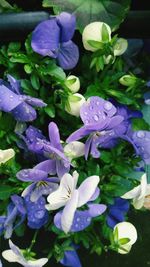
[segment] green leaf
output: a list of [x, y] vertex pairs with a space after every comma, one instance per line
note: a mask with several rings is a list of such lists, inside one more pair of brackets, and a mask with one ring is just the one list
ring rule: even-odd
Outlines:
[[131, 240], [128, 238], [122, 238], [120, 239], [119, 240], [119, 244], [122, 245], [126, 244]]
[[105, 24], [103, 22], [102, 29], [102, 41], [106, 43], [109, 42], [109, 33], [107, 28]]
[[64, 0], [43, 0], [43, 6], [46, 7], [57, 7], [61, 8], [61, 11], [65, 11], [68, 12], [73, 13], [76, 15], [77, 21], [77, 26], [81, 33], [82, 32], [85, 26], [90, 23], [94, 21], [102, 21], [108, 24], [113, 29], [118, 27], [125, 17], [128, 11], [131, 0], [100, 0], [102, 1], [96, 0]]
[[11, 62], [18, 63], [30, 63], [30, 61], [26, 55], [21, 53], [17, 53], [13, 54], [13, 55], [10, 59]]
[[25, 66], [24, 64], [24, 69], [27, 74], [28, 74], [32, 73], [33, 69], [31, 65], [27, 64]]
[[1, 185], [0, 188], [0, 199], [3, 200], [10, 198], [9, 197], [12, 193], [14, 189], [10, 186], [8, 185]]
[[33, 73], [31, 76], [31, 83], [33, 87], [35, 90], [39, 90], [40, 86], [40, 84], [39, 77], [35, 74]]
[[8, 50], [8, 55], [13, 55], [11, 54], [15, 53], [19, 51], [21, 47], [21, 43], [17, 42], [12, 42], [10, 43], [9, 43], [8, 48], [7, 52]]
[[14, 9], [13, 6], [10, 5], [7, 1], [3, 0], [1, 0], [0, 3], [0, 13], [4, 11], [5, 10], [13, 10]]
[[89, 45], [90, 45], [94, 48], [99, 49], [103, 49], [104, 45], [102, 42], [91, 40], [89, 40], [87, 41]]
[[147, 176], [147, 180], [149, 184], [150, 182], [150, 165], [146, 165], [145, 168]]
[[132, 129], [135, 131], [142, 130], [140, 129], [145, 130], [149, 130], [150, 126], [149, 128], [148, 122], [147, 124], [144, 119], [140, 118], [136, 118], [132, 119]]
[[50, 104], [51, 105], [46, 106], [44, 109], [46, 113], [47, 113], [49, 117], [54, 118], [55, 116], [55, 107], [54, 106]]

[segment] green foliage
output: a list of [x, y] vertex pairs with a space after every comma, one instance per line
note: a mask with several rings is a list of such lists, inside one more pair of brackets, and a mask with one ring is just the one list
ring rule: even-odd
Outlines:
[[43, 6], [46, 7], [54, 7], [54, 11], [58, 12], [59, 11], [67, 11], [76, 15], [77, 19], [77, 26], [81, 33], [82, 32], [85, 26], [91, 22], [96, 21], [102, 21], [110, 25], [113, 30], [116, 29], [123, 20], [125, 17], [129, 9], [130, 1], [131, 0], [115, 0], [111, 1], [105, 0], [76, 0], [78, 1], [70, 0], [43, 0]]

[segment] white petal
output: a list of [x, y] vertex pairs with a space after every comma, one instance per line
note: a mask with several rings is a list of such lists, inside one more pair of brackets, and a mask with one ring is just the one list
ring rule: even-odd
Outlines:
[[141, 189], [141, 185], [139, 185], [137, 186], [123, 195], [122, 194], [121, 198], [128, 199], [132, 199], [137, 197], [140, 196]]
[[69, 143], [64, 147], [64, 151], [67, 157], [69, 157], [71, 159], [77, 158], [83, 156], [85, 152], [85, 147], [84, 143], [78, 141], [74, 141]]
[[146, 196], [149, 195], [150, 195], [150, 184], [147, 184], [146, 192]]
[[144, 203], [145, 197], [140, 198], [142, 197], [138, 198], [134, 198], [133, 201], [133, 205], [135, 209], [141, 209], [143, 207]]
[[80, 87], [80, 81], [78, 77], [74, 75], [71, 75], [67, 77], [65, 84], [70, 90], [72, 93], [75, 93], [79, 91]]
[[146, 174], [143, 174], [141, 178], [141, 193], [139, 197], [140, 198], [141, 198], [145, 197], [147, 188], [147, 179]]
[[11, 250], [6, 250], [2, 252], [2, 254], [3, 258], [9, 262], [21, 262], [19, 260], [20, 258]]
[[127, 244], [122, 245], [119, 249], [118, 247], [118, 253], [121, 254], [125, 254], [129, 253], [132, 247], [132, 245], [127, 243]]
[[74, 193], [73, 193], [71, 198], [68, 202], [63, 211], [61, 218], [61, 224], [62, 228], [65, 233], [68, 233], [72, 225], [74, 217], [75, 212], [77, 207], [78, 201], [78, 190], [75, 190]]
[[60, 182], [60, 186], [59, 186], [58, 190], [57, 190], [49, 195], [47, 199], [47, 200], [49, 203], [50, 204], [46, 205], [46, 209], [51, 210], [55, 210], [61, 207], [65, 206], [65, 205], [71, 197], [71, 195], [75, 189], [78, 177], [78, 173], [76, 172], [74, 172], [72, 177], [70, 174], [64, 174]]
[[123, 54], [126, 50], [128, 46], [128, 43], [126, 39], [120, 38], [119, 38], [116, 43], [114, 47], [114, 56], [119, 56]]
[[82, 183], [78, 189], [79, 195], [78, 207], [80, 207], [87, 203], [90, 199], [94, 193], [98, 184], [100, 180], [99, 176], [91, 176], [89, 177]]
[[7, 149], [5, 150], [0, 150], [0, 164], [3, 163], [7, 162], [9, 160], [13, 157], [14, 157], [15, 153], [16, 152], [12, 149]]
[[46, 258], [42, 258], [37, 260], [31, 260], [33, 261], [29, 260], [28, 263], [29, 264], [28, 267], [32, 266], [30, 267], [39, 267], [40, 266], [41, 267], [45, 265], [48, 261], [48, 259]]
[[[77, 93], [73, 94], [74, 95], [68, 97], [69, 107], [68, 109], [68, 105], [65, 106], [65, 110], [70, 114], [74, 116], [79, 117], [80, 115], [80, 109], [81, 107], [86, 101], [83, 95], [79, 94], [80, 93]], [[72, 96], [80, 98], [78, 99], [80, 100], [75, 101], [74, 102]]]

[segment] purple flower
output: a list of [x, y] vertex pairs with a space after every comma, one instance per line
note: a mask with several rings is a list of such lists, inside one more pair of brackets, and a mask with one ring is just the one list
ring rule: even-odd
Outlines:
[[25, 204], [27, 212], [27, 219], [28, 223], [27, 223], [30, 228], [34, 229], [38, 229], [40, 228], [47, 223], [49, 218], [47, 210], [46, 211], [45, 206], [46, 202], [44, 197], [40, 197], [36, 202], [32, 202], [30, 199], [30, 195], [28, 195], [23, 199], [25, 200]]
[[9, 84], [5, 82], [1, 82], [0, 85], [0, 110], [11, 113], [17, 121], [32, 121], [36, 119], [37, 114], [34, 108], [32, 107], [45, 107], [46, 105], [43, 101], [37, 98], [35, 98], [22, 94], [20, 90], [20, 83], [16, 79], [9, 75], [8, 76]]
[[42, 155], [45, 159], [47, 158], [51, 159], [47, 162], [47, 168], [49, 168], [49, 174], [53, 175], [57, 173], [58, 177], [62, 177], [65, 173], [69, 172], [70, 168], [70, 162], [68, 158], [64, 155], [64, 150], [61, 144], [59, 132], [59, 130], [57, 126], [54, 122], [51, 122], [48, 127], [50, 141], [47, 140], [42, 134], [39, 130], [31, 126], [26, 130], [26, 137], [25, 137], [21, 135], [20, 136], [24, 141], [25, 142], [28, 149], [33, 152]]
[[136, 152], [140, 157], [141, 155], [141, 157], [146, 164], [150, 164], [150, 131], [141, 130], [139, 131], [133, 132], [131, 137], [132, 141], [134, 144], [135, 150], [136, 148]]
[[[63, 259], [60, 260], [60, 263], [65, 266], [74, 267], [82, 267], [80, 260], [77, 253], [75, 249], [73, 250], [67, 250], [65, 251]], [[72, 246], [73, 248], [76, 246]]]
[[[4, 231], [4, 235], [6, 239], [10, 238], [14, 229], [18, 227], [25, 219], [26, 215], [26, 211], [24, 206], [23, 199], [20, 197], [16, 195], [13, 195], [11, 198], [11, 203], [8, 205], [7, 210], [7, 215], [5, 216], [1, 216], [0, 219], [0, 232], [3, 233]], [[17, 224], [16, 222], [17, 220]]]
[[128, 201], [118, 197], [119, 198], [115, 198], [114, 204], [108, 206], [108, 214], [106, 219], [107, 221], [108, 226], [112, 228], [114, 228], [116, 224], [120, 223], [118, 222], [123, 222], [125, 220], [125, 216], [129, 209], [129, 203]]
[[37, 165], [32, 169], [24, 169], [18, 172], [17, 174], [17, 178], [22, 181], [28, 182], [32, 182], [32, 184], [31, 184], [23, 191], [22, 196], [25, 197], [28, 195], [30, 195], [30, 201], [32, 202], [36, 202], [40, 197], [44, 195], [48, 195], [54, 191], [58, 188], [58, 184], [55, 182], [59, 182], [59, 178], [55, 177], [51, 177], [51, 178], [48, 177], [48, 173], [53, 172], [52, 167], [53, 169], [53, 164], [51, 167], [51, 160], [47, 160], [43, 162], [42, 162]]
[[64, 69], [71, 69], [75, 67], [78, 61], [79, 57], [79, 53], [78, 48], [71, 40], [74, 34], [75, 30], [76, 23], [76, 19], [74, 15], [64, 12], [61, 13], [61, 14], [55, 17], [50, 18], [50, 19], [40, 23], [35, 29], [32, 34], [31, 46], [34, 51], [43, 56], [49, 56], [49, 57], [57, 59], [58, 64]]
[[139, 116], [139, 112], [129, 112], [127, 108], [123, 105], [119, 105], [116, 107], [110, 101], [106, 101], [99, 97], [94, 96], [89, 98], [86, 103], [83, 104], [80, 110], [80, 116], [84, 124], [85, 125], [72, 134], [70, 136], [67, 140], [68, 143], [73, 141], [78, 140], [88, 135], [90, 135], [86, 141], [85, 146], [85, 158], [87, 159], [89, 151], [94, 158], [98, 158], [100, 155], [99, 147], [106, 148], [112, 148], [118, 142], [118, 138], [122, 138], [128, 140], [126, 134], [131, 124], [130, 119], [131, 117], [135, 117]]

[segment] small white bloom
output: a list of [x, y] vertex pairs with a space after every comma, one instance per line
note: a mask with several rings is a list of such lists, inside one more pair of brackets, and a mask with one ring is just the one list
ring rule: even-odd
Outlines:
[[48, 259], [47, 258], [43, 258], [36, 260], [35, 259], [31, 260], [26, 260], [23, 254], [19, 248], [15, 245], [13, 243], [10, 239], [9, 242], [10, 250], [6, 250], [2, 252], [2, 254], [3, 258], [9, 262], [16, 262], [20, 264], [25, 267], [41, 267], [45, 265], [48, 261]]
[[119, 56], [123, 54], [126, 50], [128, 46], [128, 44], [127, 40], [122, 38], [118, 38], [117, 41], [114, 46], [114, 56]]
[[102, 37], [102, 31], [103, 25], [105, 25], [108, 33], [108, 41], [112, 40], [111, 39], [111, 28], [106, 23], [100, 22], [93, 22], [89, 24], [84, 28], [84, 30], [82, 36], [83, 45], [85, 49], [93, 52], [97, 50], [98, 48], [91, 46], [88, 42], [88, 41], [92, 41], [103, 42]]
[[49, 210], [56, 210], [64, 206], [65, 206], [62, 213], [61, 220], [61, 224], [62, 228], [65, 233], [68, 233], [72, 225], [72, 224], [74, 217], [75, 212], [77, 208], [82, 206], [88, 202], [91, 198], [95, 192], [98, 184], [99, 182], [99, 177], [97, 176], [91, 176], [84, 180], [82, 184], [80, 185], [78, 189], [76, 189], [76, 187], [78, 179], [79, 174], [75, 171], [74, 170], [72, 177], [71, 175], [67, 173], [63, 175], [62, 179], [61, 179], [59, 188], [48, 196], [47, 201], [50, 203], [46, 205], [46, 209]]
[[1, 150], [0, 148], [0, 164], [3, 163], [3, 164], [9, 160], [13, 157], [14, 157], [15, 153], [16, 152], [12, 149]]
[[140, 185], [137, 186], [133, 189], [126, 193], [122, 196], [121, 197], [125, 199], [133, 199], [133, 205], [135, 208], [136, 209], [141, 209], [144, 205], [145, 199], [149, 194], [150, 196], [150, 184], [147, 184], [147, 179], [146, 174], [143, 174], [141, 178], [141, 182]]
[[[113, 232], [114, 238], [117, 243], [120, 243], [120, 247], [118, 249], [118, 253], [123, 254], [124, 254], [128, 253], [131, 249], [132, 245], [136, 242], [137, 238], [137, 233], [136, 229], [133, 224], [132, 224], [128, 222], [120, 222], [122, 223], [118, 223], [114, 228]], [[130, 240], [126, 242], [128, 243], [122, 244], [121, 245], [121, 240], [123, 240], [124, 239], [128, 239]], [[117, 240], [116, 239], [117, 237]]]
[[84, 143], [78, 141], [74, 141], [72, 142], [71, 142], [66, 145], [65, 144], [64, 151], [64, 152], [66, 155], [70, 160], [83, 156], [85, 152], [85, 147]]
[[69, 75], [71, 76], [68, 76], [65, 82], [65, 84], [72, 93], [77, 93], [79, 91], [80, 87], [80, 81], [78, 77], [74, 75]]
[[74, 94], [68, 97], [68, 102], [69, 106], [67, 105], [66, 104], [65, 109], [68, 113], [77, 117], [79, 117], [80, 113], [80, 109], [81, 107], [85, 102], [86, 101], [84, 97], [80, 94], [76, 93], [77, 94]]

